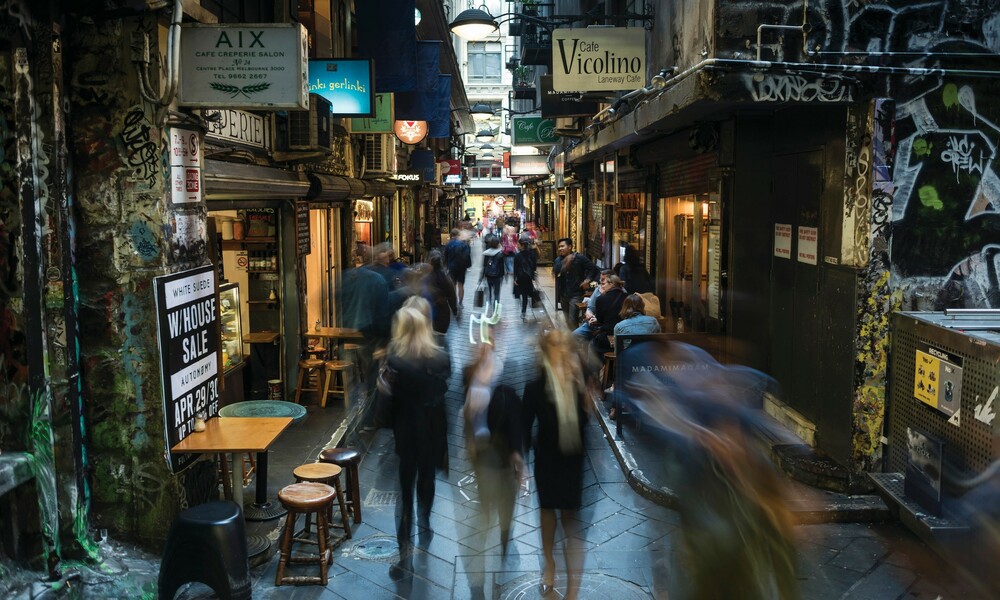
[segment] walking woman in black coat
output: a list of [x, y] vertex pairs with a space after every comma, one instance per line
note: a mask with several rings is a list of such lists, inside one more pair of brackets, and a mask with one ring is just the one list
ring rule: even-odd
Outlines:
[[515, 297], [519, 297], [521, 301], [521, 319], [524, 320], [527, 308], [535, 296], [535, 281], [537, 274], [537, 253], [533, 246], [533, 242], [529, 235], [525, 233], [520, 238], [520, 250], [514, 257], [513, 269], [514, 277], [513, 292]]
[[392, 337], [387, 348], [388, 365], [394, 373], [391, 401], [396, 452], [399, 458], [400, 497], [398, 503], [397, 537], [400, 555], [399, 562], [390, 568], [390, 576], [397, 579], [405, 575], [406, 570], [412, 571], [412, 534], [415, 486], [419, 527], [430, 534], [429, 521], [434, 494], [436, 468], [445, 468], [447, 448], [447, 427], [444, 397], [450, 372], [450, 360], [448, 354], [436, 343], [427, 311], [406, 305], [397, 312], [393, 322]]
[[544, 335], [539, 339], [540, 375], [525, 386], [522, 409], [526, 434], [524, 439], [529, 439], [533, 423], [537, 420], [538, 428], [534, 445], [535, 453], [534, 472], [539, 499], [542, 543], [545, 562], [539, 591], [543, 596], [551, 592], [555, 577], [554, 541], [557, 517], [561, 522], [565, 535], [564, 548], [567, 576], [567, 587], [564, 598], [574, 600], [578, 595], [583, 563], [582, 539], [577, 514], [582, 504], [584, 460], [584, 427], [588, 417], [588, 404], [585, 400], [586, 386], [583, 376], [586, 371], [569, 331], [559, 328]]

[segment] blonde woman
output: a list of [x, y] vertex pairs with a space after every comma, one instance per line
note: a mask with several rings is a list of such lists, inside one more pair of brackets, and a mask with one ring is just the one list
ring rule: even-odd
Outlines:
[[420, 307], [418, 303], [409, 303], [397, 312], [393, 322], [392, 338], [387, 347], [387, 363], [394, 373], [391, 400], [395, 450], [399, 458], [400, 495], [398, 509], [397, 535], [400, 551], [399, 562], [390, 568], [390, 576], [397, 580], [412, 570], [412, 534], [415, 487], [419, 525], [422, 538], [431, 534], [429, 519], [434, 496], [435, 470], [446, 466], [447, 445], [446, 433], [447, 427], [444, 400], [450, 369], [449, 355], [436, 343], [428, 314], [430, 307]]
[[564, 597], [571, 600], [578, 596], [583, 561], [582, 542], [577, 512], [581, 508], [585, 451], [584, 427], [588, 417], [588, 404], [585, 400], [586, 384], [582, 374], [586, 371], [569, 330], [557, 329], [542, 336], [539, 342], [540, 369], [538, 378], [524, 386], [523, 407], [525, 439], [529, 439], [533, 424], [537, 419], [538, 429], [534, 445], [535, 453], [534, 472], [539, 499], [542, 543], [545, 560], [540, 592], [544, 596], [552, 591], [555, 577], [554, 542], [557, 518], [561, 521], [565, 535], [564, 547], [567, 575], [567, 589]]

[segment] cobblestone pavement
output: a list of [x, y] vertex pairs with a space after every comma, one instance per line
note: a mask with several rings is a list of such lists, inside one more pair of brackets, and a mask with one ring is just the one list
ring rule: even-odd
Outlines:
[[[453, 324], [448, 336], [453, 368], [448, 395], [450, 473], [438, 476], [432, 516], [433, 540], [420, 544], [414, 560], [414, 573], [396, 582], [387, 573], [397, 554], [395, 539], [395, 501], [398, 494], [397, 459], [393, 452], [391, 431], [383, 429], [356, 434], [347, 441], [364, 451], [360, 472], [364, 522], [354, 527], [353, 538], [337, 544], [327, 586], [275, 587], [276, 544], [252, 572], [255, 599], [314, 598], [318, 599], [447, 598], [486, 598], [528, 600], [538, 598], [541, 566], [539, 512], [531, 478], [518, 499], [509, 555], [501, 557], [497, 526], [482, 531], [477, 524], [478, 501], [473, 471], [464, 446], [459, 411], [464, 398], [459, 373], [472, 357], [469, 332], [473, 293], [479, 270], [472, 269], [461, 321]], [[679, 532], [679, 514], [637, 494], [631, 487], [596, 418], [589, 422], [583, 511], [586, 559], [581, 598], [677, 598], [670, 588], [684, 581], [684, 570], [670, 567]], [[926, 546], [897, 523], [865, 524], [833, 523], [801, 525], [797, 529], [797, 570], [802, 599], [922, 599], [975, 597]], [[496, 345], [504, 360], [502, 380], [520, 391], [534, 372], [535, 335], [550, 324], [551, 277], [543, 266], [539, 277], [549, 299], [523, 323], [506, 281], [501, 324], [497, 327]], [[158, 558], [117, 547], [108, 550], [114, 558], [103, 571], [112, 577], [88, 570], [72, 596], [96, 598], [153, 597]], [[290, 481], [292, 467], [314, 460], [334, 427], [317, 417], [315, 423], [288, 437], [271, 453], [271, 493]], [[189, 584], [177, 596], [185, 600], [200, 600], [215, 597], [203, 584]], [[282, 518], [250, 526], [252, 532], [276, 540]], [[23, 598], [44, 597], [38, 585]], [[315, 571], [316, 566], [293, 567], [302, 575]], [[485, 583], [480, 596], [471, 583], [481, 578]], [[557, 578], [555, 598], [565, 589], [565, 581]], [[476, 552], [485, 539], [485, 552]], [[311, 407], [309, 421], [318, 413]]]

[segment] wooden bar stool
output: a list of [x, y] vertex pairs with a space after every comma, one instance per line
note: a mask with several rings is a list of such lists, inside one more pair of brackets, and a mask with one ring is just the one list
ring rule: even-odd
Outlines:
[[350, 505], [356, 524], [362, 522], [361, 500], [358, 470], [361, 459], [361, 454], [358, 450], [351, 448], [327, 448], [320, 453], [320, 462], [337, 465], [346, 471], [346, 504]]
[[602, 390], [607, 390], [614, 381], [614, 372], [616, 356], [614, 352], [604, 352], [604, 366], [602, 380]]
[[[275, 585], [292, 584], [318, 584], [326, 586], [328, 582], [328, 568], [332, 561], [332, 550], [329, 543], [329, 527], [327, 517], [336, 494], [336, 490], [328, 485], [314, 482], [302, 482], [286, 486], [278, 492], [278, 499], [288, 511], [280, 546], [280, 556], [275, 579]], [[295, 522], [298, 514], [305, 514], [307, 519], [314, 512], [317, 517], [317, 540], [296, 537], [294, 533]], [[288, 563], [301, 564], [319, 564], [320, 568], [319, 576], [284, 576], [285, 568]], [[319, 553], [312, 555], [291, 555], [292, 544], [297, 543], [317, 544]]]
[[320, 403], [321, 407], [325, 408], [327, 398], [329, 393], [339, 394], [343, 396], [345, 407], [349, 406], [349, 393], [350, 385], [347, 371], [354, 367], [352, 362], [340, 360], [323, 361], [326, 375], [324, 386]]
[[[307, 384], [311, 382], [313, 374], [317, 374], [319, 369], [323, 368], [326, 361], [319, 359], [304, 359], [298, 361], [298, 373], [295, 398], [295, 403], [300, 405], [300, 397], [302, 392], [319, 392], [318, 383], [317, 378], [317, 387], [304, 387], [304, 379]], [[323, 400], [325, 406], [325, 394]]]
[[[339, 505], [342, 525], [338, 526], [334, 524], [332, 512], [333, 503], [330, 504], [330, 511], [328, 515], [328, 521], [331, 527], [338, 527], [344, 530], [347, 540], [353, 536], [339, 476], [342, 470], [339, 466], [328, 463], [317, 462], [304, 464], [294, 469], [293, 474], [297, 482], [312, 482], [328, 484], [336, 490], [336, 499]], [[310, 515], [307, 514], [303, 532], [308, 537], [310, 530]]]
[[361, 346], [355, 343], [344, 343], [342, 346], [343, 353], [339, 358], [343, 360], [347, 360], [353, 363], [353, 369], [354, 377], [359, 381], [364, 381], [364, 375], [360, 368], [359, 353]]

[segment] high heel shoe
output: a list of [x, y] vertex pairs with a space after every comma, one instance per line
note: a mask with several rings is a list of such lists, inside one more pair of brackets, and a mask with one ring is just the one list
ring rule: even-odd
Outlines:
[[539, 591], [540, 595], [544, 597], [551, 593], [553, 589], [552, 585], [544, 583], [539, 583]]

